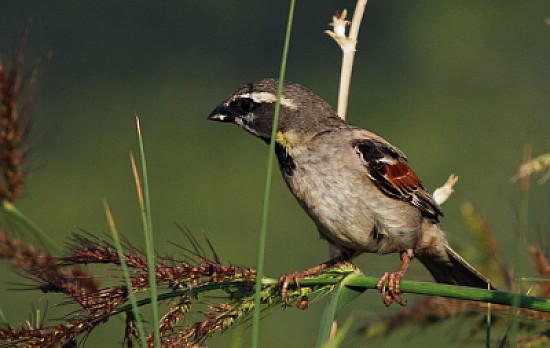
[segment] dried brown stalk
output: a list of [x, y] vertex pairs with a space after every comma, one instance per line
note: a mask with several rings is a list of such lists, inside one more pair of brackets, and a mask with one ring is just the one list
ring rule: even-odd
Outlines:
[[[30, 30], [27, 29], [20, 49], [17, 54], [12, 55], [10, 62], [6, 64], [6, 59], [0, 54], [0, 169], [1, 173], [0, 188], [0, 201], [5, 201], [13, 202], [19, 198], [23, 188], [24, 171], [22, 164], [25, 153], [23, 146], [30, 130], [30, 110], [33, 104], [38, 80], [44, 69], [44, 65], [38, 66], [33, 72], [29, 81], [25, 86], [23, 83], [23, 64]], [[27, 87], [24, 94], [23, 87]]]
[[538, 283], [540, 288], [540, 292], [539, 296], [550, 298], [550, 266], [550, 262], [548, 258], [540, 247], [530, 246], [528, 250], [539, 273], [540, 277], [549, 280], [549, 281], [542, 281]]
[[482, 251], [484, 259], [480, 261], [480, 269], [483, 273], [488, 274], [492, 281], [498, 283], [503, 280], [508, 289], [512, 289], [513, 281], [512, 273], [509, 269], [503, 257], [499, 246], [486, 220], [472, 202], [465, 202], [461, 207], [461, 211], [463, 219], [469, 231], [476, 239], [480, 244], [478, 250]]
[[[121, 310], [121, 306], [128, 301], [128, 292], [126, 287], [121, 285], [101, 288], [95, 276], [82, 268], [84, 264], [113, 265], [120, 265], [116, 249], [108, 243], [97, 238], [91, 239], [75, 235], [72, 240], [69, 256], [61, 258], [51, 256], [32, 246], [25, 246], [5, 232], [0, 231], [0, 257], [11, 259], [13, 267], [40, 283], [36, 288], [46, 292], [56, 292], [65, 294], [83, 310], [75, 317], [55, 326], [45, 327], [34, 327], [30, 324], [22, 328], [8, 327], [0, 328], [0, 344], [5, 343], [16, 346], [27, 346], [54, 347], [90, 334], [98, 325], [107, 321]], [[226, 329], [251, 310], [251, 291], [249, 287], [255, 279], [255, 270], [233, 265], [225, 266], [216, 261], [198, 253], [190, 252], [195, 261], [158, 257], [155, 272], [159, 289], [163, 289], [170, 293], [178, 289], [174, 296], [175, 301], [169, 308], [159, 324], [163, 346], [198, 346], [215, 333]], [[211, 312], [206, 313], [204, 321], [194, 322], [186, 322], [186, 316], [197, 303], [195, 297], [184, 295], [195, 289], [213, 284], [215, 289], [225, 289], [224, 284], [236, 283], [244, 285], [227, 287], [229, 301], [210, 305]], [[136, 292], [145, 292], [149, 287], [147, 266], [145, 256], [137, 249], [128, 245], [124, 257], [131, 271], [132, 290]], [[130, 316], [127, 321], [126, 338], [128, 342], [134, 341], [136, 334], [132, 328], [134, 321]], [[233, 295], [240, 292], [248, 298], [237, 302], [234, 306]], [[148, 341], [149, 346], [154, 343], [150, 334]]]

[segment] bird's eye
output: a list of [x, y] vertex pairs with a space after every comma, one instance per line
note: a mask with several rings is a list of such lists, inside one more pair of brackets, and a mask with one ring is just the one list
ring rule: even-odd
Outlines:
[[238, 113], [243, 115], [248, 113], [252, 111], [256, 105], [256, 104], [252, 99], [248, 98], [240, 98], [231, 103], [231, 107]]

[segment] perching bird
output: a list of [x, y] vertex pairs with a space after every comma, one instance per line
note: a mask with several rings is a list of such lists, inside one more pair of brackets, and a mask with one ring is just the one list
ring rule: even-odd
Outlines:
[[340, 118], [327, 102], [300, 84], [285, 81], [281, 98], [279, 120], [275, 140], [271, 138], [278, 83], [277, 79], [266, 79], [243, 85], [212, 111], [208, 119], [236, 124], [267, 143], [273, 140], [281, 172], [288, 187], [299, 203], [315, 223], [321, 236], [331, 244], [332, 259], [308, 270], [281, 277], [283, 298], [286, 302], [287, 287], [292, 279], [298, 284], [303, 277], [313, 275], [330, 266], [347, 261], [362, 253], [400, 253], [402, 262], [399, 272], [385, 272], [378, 283], [378, 289], [382, 292], [384, 301], [388, 306], [394, 300], [402, 305], [399, 285], [412, 258], [418, 258], [438, 282], [483, 288], [492, 288], [486, 279], [451, 248], [438, 222], [443, 212], [408, 165], [404, 153], [376, 134], [349, 124]]

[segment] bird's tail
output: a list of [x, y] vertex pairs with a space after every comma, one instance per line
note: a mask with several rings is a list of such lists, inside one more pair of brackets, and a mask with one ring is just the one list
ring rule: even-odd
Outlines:
[[465, 260], [455, 251], [449, 246], [445, 244], [445, 250], [448, 256], [448, 260], [445, 260], [437, 258], [418, 256], [418, 258], [429, 271], [438, 283], [442, 283], [451, 284], [474, 287], [488, 289], [496, 289], [489, 282], [487, 278], [478, 271]]

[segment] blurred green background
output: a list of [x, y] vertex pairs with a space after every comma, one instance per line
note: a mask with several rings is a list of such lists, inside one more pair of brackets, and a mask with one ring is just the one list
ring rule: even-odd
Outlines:
[[[34, 169], [27, 179], [25, 193], [17, 206], [59, 241], [78, 227], [98, 234], [108, 231], [102, 207], [104, 197], [110, 202], [119, 230], [138, 245], [143, 245], [140, 219], [127, 152], [136, 149], [134, 112], [141, 116], [146, 148], [157, 249], [163, 254], [179, 254], [168, 242], [185, 243], [174, 223], [186, 224], [197, 236], [208, 235], [223, 260], [251, 267], [256, 261], [267, 146], [238, 128], [206, 121], [208, 113], [242, 83], [278, 74], [289, 3], [282, 1], [161, 1], [157, 2], [133, 1], [0, 1], [0, 50], [4, 55], [17, 48], [29, 19], [33, 21], [26, 63], [31, 68], [36, 58], [53, 51], [34, 110], [34, 128], [29, 163]], [[460, 206], [466, 199], [474, 202], [490, 223], [510, 263], [517, 230], [518, 184], [509, 184], [520, 163], [524, 146], [531, 143], [536, 154], [550, 151], [550, 27], [544, 20], [550, 16], [550, 1], [372, 1], [368, 4], [360, 35], [350, 95], [349, 122], [380, 134], [406, 152], [412, 166], [430, 190], [440, 186], [452, 172], [460, 177], [454, 196], [443, 206], [446, 216], [442, 223], [453, 244], [475, 263], [475, 252], [460, 216]], [[286, 77], [307, 86], [336, 106], [341, 54], [339, 48], [323, 33], [337, 8], [354, 9], [354, 1], [298, 1]], [[266, 266], [267, 275], [273, 277], [319, 263], [327, 258], [327, 246], [276, 174], [273, 189]], [[315, 303], [307, 312], [290, 309], [272, 314], [262, 321], [261, 340], [263, 347], [313, 345], [323, 304]], [[531, 241], [548, 240], [548, 209], [549, 185], [533, 188], [530, 198]], [[386, 309], [374, 291], [360, 298], [349, 312], [358, 325], [401, 308]], [[4, 292], [0, 305], [14, 324], [29, 318], [33, 293]], [[398, 268], [399, 256], [362, 255], [357, 262], [368, 275]], [[95, 347], [109, 335], [112, 348], [121, 345], [122, 321], [114, 321], [94, 331], [87, 344]], [[446, 336], [450, 346], [458, 342], [448, 335], [450, 329], [432, 335], [401, 334], [410, 346]], [[430, 280], [428, 273], [416, 262], [407, 278]], [[224, 347], [232, 338], [231, 331], [210, 341], [211, 347]], [[251, 332], [245, 323], [242, 334], [246, 347]], [[5, 280], [22, 282], [21, 278], [6, 275]], [[379, 340], [381, 346], [391, 346], [389, 341]], [[2, 291], [14, 285], [2, 284]]]

